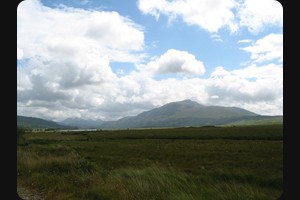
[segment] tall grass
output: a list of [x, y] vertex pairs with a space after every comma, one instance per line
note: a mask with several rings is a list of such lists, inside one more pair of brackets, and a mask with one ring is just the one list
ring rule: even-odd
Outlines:
[[[252, 127], [256, 132], [254, 140], [249, 129], [239, 129], [239, 136], [236, 129], [232, 127], [232, 132], [227, 128], [216, 128], [198, 129], [198, 136], [194, 128], [182, 128], [180, 132], [168, 130], [152, 130], [153, 134], [147, 130], [142, 134], [143, 130], [134, 130], [115, 132], [84, 133], [76, 134], [56, 133], [52, 135], [48, 133], [29, 133], [25, 135], [28, 145], [17, 147], [17, 166], [18, 180], [21, 184], [39, 191], [46, 199], [57, 200], [71, 199], [94, 200], [98, 199], [125, 200], [232, 200], [274, 200], [281, 195], [283, 186], [282, 161], [282, 140], [278, 139], [281, 127], [260, 128]], [[215, 134], [215, 139], [199, 139], [201, 135]], [[185, 133], [191, 138], [189, 139], [180, 139]], [[220, 138], [220, 129], [227, 138]], [[261, 132], [263, 136], [259, 141], [257, 132]], [[159, 136], [158, 132], [165, 132], [165, 136]], [[134, 134], [140, 138], [130, 139]], [[156, 136], [150, 140], [149, 135]], [[236, 140], [238, 136], [245, 139]], [[169, 140], [166, 136], [173, 138]]]

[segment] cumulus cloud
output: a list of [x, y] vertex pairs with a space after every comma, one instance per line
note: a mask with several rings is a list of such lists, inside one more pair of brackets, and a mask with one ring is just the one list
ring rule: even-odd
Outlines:
[[[221, 67], [217, 67], [210, 77], [207, 81], [206, 91], [210, 97], [210, 103], [213, 104], [241, 107], [260, 114], [269, 115], [282, 114], [282, 110], [283, 90], [283, 68], [279, 65], [270, 64], [261, 66], [252, 65], [243, 69], [228, 71]], [[277, 107], [276, 111], [272, 110]]]
[[242, 39], [244, 40], [240, 40], [236, 43], [240, 44], [243, 43], [241, 44], [247, 43], [251, 43], [253, 41], [250, 39]]
[[283, 25], [283, 10], [282, 6], [279, 1], [273, 0], [244, 0], [243, 3], [239, 4], [237, 16], [238, 16], [240, 26], [244, 26], [248, 28], [249, 31], [253, 33], [257, 33], [261, 31], [266, 27], [273, 26], [277, 26], [282, 27]]
[[[156, 80], [141, 71], [134, 71], [113, 81], [103, 83], [101, 85], [91, 85], [80, 88], [70, 88], [62, 90], [56, 90], [55, 85], [50, 88], [43, 84], [39, 86], [32, 86], [37, 88], [30, 93], [27, 91], [18, 95], [18, 113], [34, 113], [36, 116], [62, 120], [68, 117], [97, 118], [101, 118], [107, 120], [117, 119], [121, 117], [135, 115], [143, 111], [151, 109], [158, 106], [161, 106], [169, 102], [187, 99], [192, 99], [204, 105], [211, 105], [232, 106], [241, 107], [260, 114], [271, 115], [282, 114], [283, 88], [283, 72], [282, 67], [272, 64], [259, 66], [252, 65], [243, 69], [229, 71], [222, 67], [217, 67], [207, 79], [196, 77], [185, 79], [168, 78], [160, 80]], [[41, 92], [42, 91], [52, 96], [49, 100], [45, 101], [37, 95], [38, 91], [42, 96], [46, 95]], [[35, 78], [37, 82], [41, 80]]]
[[52, 8], [44, 6], [40, 1], [34, 0], [27, 0], [20, 3], [17, 10], [17, 59], [21, 60], [27, 59], [17, 69], [17, 85], [18, 113], [25, 115], [29, 113], [33, 116], [43, 116], [49, 118], [63, 119], [69, 116], [97, 118], [105, 117], [109, 118], [111, 116], [100, 110], [106, 102], [112, 102], [123, 92], [116, 86], [117, 76], [111, 71], [110, 62], [114, 61], [121, 62], [140, 62], [144, 55], [140, 53], [144, 47], [144, 36], [142, 28], [129, 19], [120, 15], [116, 12], [110, 12], [86, 10], [61, 6], [58, 8]]
[[267, 61], [277, 61], [281, 63], [283, 62], [283, 35], [281, 34], [276, 34], [272, 33], [258, 40], [253, 44], [249, 46], [240, 49], [251, 53], [251, 59], [252, 59], [254, 63], [259, 63]]
[[173, 49], [169, 49], [169, 50], [159, 57], [154, 59], [145, 65], [138, 67], [142, 70], [148, 71], [152, 74], [195, 74], [200, 75], [204, 74], [205, 70], [204, 63], [196, 59], [194, 55], [189, 53], [185, 51], [181, 51]]
[[175, 1], [159, 0], [150, 1], [146, 0], [138, 0], [138, 8], [145, 14], [154, 15], [158, 21], [160, 14], [168, 16], [171, 21], [176, 19], [178, 17], [182, 17], [184, 22], [190, 25], [195, 25], [200, 27], [210, 32], [217, 32], [221, 28], [225, 27], [229, 28], [231, 32], [235, 32], [237, 29], [237, 25], [234, 21], [234, 14], [232, 10], [235, 6], [234, 0], [217, 0], [213, 1], [209, 0], [179, 0]]
[[245, 68], [241, 69], [233, 70], [232, 73], [233, 74], [239, 77], [249, 79], [257, 78], [264, 79], [277, 80], [279, 84], [282, 84], [283, 78], [283, 69], [281, 65], [277, 65], [272, 63], [270, 64], [264, 65], [260, 67], [255, 64], [253, 64]]
[[71, 58], [75, 51], [89, 49], [93, 51], [97, 51], [99, 55], [107, 55], [110, 60], [124, 62], [136, 62], [140, 60], [139, 54], [134, 52], [144, 49], [144, 35], [141, 27], [133, 22], [129, 19], [122, 16], [115, 12], [96, 11], [86, 10], [64, 7], [54, 9], [44, 6], [37, 0], [28, 0], [20, 3], [17, 10], [17, 47], [23, 50], [24, 58], [29, 58], [36, 55], [42, 56], [49, 59], [51, 58], [51, 53], [56, 52], [69, 53]]
[[277, 26], [282, 27], [283, 21], [283, 10], [281, 4], [274, 0], [240, 0], [242, 1], [234, 0], [178, 0], [174, 1], [160, 0], [138, 0], [138, 7], [142, 13], [154, 16], [158, 20], [161, 14], [166, 15], [169, 19], [169, 21], [173, 21], [179, 17], [181, 17], [184, 22], [189, 25], [195, 25], [212, 33], [217, 33], [220, 29], [225, 28], [229, 29], [231, 33], [237, 32], [240, 27], [245, 27], [252, 33], [257, 33], [263, 30], [267, 26]]
[[[205, 65], [191, 53], [174, 49], [170, 49], [161, 55], [154, 58], [147, 63], [140, 62], [143, 58], [144, 39], [143, 28], [115, 12], [109, 12], [77, 9], [65, 7], [53, 8], [46, 7], [36, 0], [27, 0], [20, 3], [17, 12], [17, 59], [21, 61], [26, 60], [22, 65], [17, 67], [17, 110], [19, 115], [27, 115], [54, 120], [63, 120], [69, 117], [75, 117], [96, 119], [113, 120], [126, 116], [135, 115], [143, 111], [174, 101], [191, 99], [205, 105], [213, 104], [218, 105], [243, 107], [259, 114], [282, 114], [282, 65], [262, 63], [274, 59], [280, 60], [280, 44], [280, 39], [277, 34], [267, 36], [253, 43], [249, 43], [243, 50], [250, 53], [254, 64], [238, 70], [229, 71], [222, 67], [218, 67], [210, 74], [209, 78], [201, 78], [205, 71]], [[149, 6], [144, 8], [150, 14], [158, 17], [162, 13], [172, 14], [174, 18], [180, 17], [188, 19], [192, 25], [194, 18], [200, 14], [195, 9], [188, 11], [189, 1], [173, 1], [157, 0], [155, 1], [140, 1], [140, 5]], [[136, 65], [136, 69], [126, 74], [122, 74], [122, 68], [118, 73], [122, 75], [118, 77], [112, 70], [110, 66], [113, 61], [124, 62], [130, 62]], [[230, 27], [231, 20], [229, 12], [229, 5], [223, 26], [217, 23], [207, 28], [205, 22], [198, 23], [212, 32], [222, 27]], [[160, 75], [173, 75], [165, 79], [159, 80], [155, 78]], [[222, 1], [221, 6], [232, 1]], [[179, 74], [183, 76], [179, 79], [174, 76]], [[153, 9], [158, 3], [163, 3], [157, 8]], [[184, 8], [183, 12], [178, 10], [180, 6]], [[196, 6], [198, 1], [190, 1]], [[217, 34], [211, 38], [219, 38]], [[212, 1], [202, 1], [206, 4]], [[277, 53], [270, 52], [275, 49]], [[203, 14], [206, 8], [202, 8]]]
[[[163, 105], [169, 102], [187, 99], [191, 99], [205, 105], [216, 105], [241, 107], [260, 114], [267, 115], [282, 115], [283, 89], [283, 70], [282, 66], [273, 64], [261, 65], [259, 66], [254, 64], [245, 68], [229, 71], [222, 67], [218, 67], [211, 73], [209, 78], [204, 78], [196, 77], [185, 79], [168, 78], [160, 80], [156, 80], [151, 78], [141, 71], [138, 72], [134, 71], [124, 77], [119, 83], [122, 94], [120, 92], [120, 103], [128, 104], [129, 102], [143, 104], [147, 102], [150, 108]], [[128, 85], [128, 87], [123, 86]]]
[[19, 48], [17, 48], [17, 59], [20, 60], [23, 58], [23, 50]]

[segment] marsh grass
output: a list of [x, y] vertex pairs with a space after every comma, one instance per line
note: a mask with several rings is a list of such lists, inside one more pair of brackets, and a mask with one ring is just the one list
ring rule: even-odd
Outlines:
[[282, 141], [283, 135], [281, 126], [256, 126], [247, 128], [238, 127], [158, 129], [148, 130], [127, 130], [75, 133], [29, 133], [24, 136], [28, 144], [17, 147], [17, 174], [18, 182], [41, 192], [46, 199], [89, 199], [94, 200], [98, 199], [135, 200], [231, 200], [275, 200], [281, 195], [283, 188], [283, 145]]

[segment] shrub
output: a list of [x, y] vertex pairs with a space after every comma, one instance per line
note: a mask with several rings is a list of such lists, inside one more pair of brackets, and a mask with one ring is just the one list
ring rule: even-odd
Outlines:
[[17, 145], [23, 145], [27, 144], [27, 143], [23, 135], [27, 132], [25, 132], [26, 129], [22, 127], [19, 127], [18, 125], [17, 130]]

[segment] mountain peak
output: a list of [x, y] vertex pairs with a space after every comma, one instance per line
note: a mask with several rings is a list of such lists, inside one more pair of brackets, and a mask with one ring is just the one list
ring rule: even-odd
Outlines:
[[193, 102], [193, 101], [189, 99], [184, 99], [186, 100], [182, 100], [182, 102]]
[[104, 124], [104, 121], [99, 119], [98, 120], [86, 119], [76, 118], [77, 117], [73, 118], [68, 118], [60, 122], [60, 124], [64, 125], [75, 126], [81, 128], [96, 128], [100, 127], [103, 122]]
[[[178, 101], [178, 103], [198, 103], [189, 99], [184, 99], [186, 100]], [[175, 101], [174, 103], [176, 103]]]
[[164, 105], [166, 105], [170, 104], [172, 105], [183, 106], [181, 105], [190, 106], [204, 106], [195, 101], [193, 101], [189, 99], [185, 99], [181, 101], [171, 102], [167, 104]]
[[185, 103], [196, 102], [189, 99], [185, 99], [180, 101], [170, 102], [171, 103], [182, 103], [180, 102]]
[[128, 118], [123, 118], [119, 120], [112, 123], [103, 123], [104, 127], [116, 127], [120, 128], [143, 127], [170, 127], [191, 126], [218, 125], [258, 116], [258, 115], [249, 111], [240, 108], [236, 108], [217, 106], [205, 106], [198, 103], [189, 99], [186, 99], [181, 101], [173, 102], [168, 103], [160, 107], [155, 108], [151, 110], [143, 112], [135, 116]]

